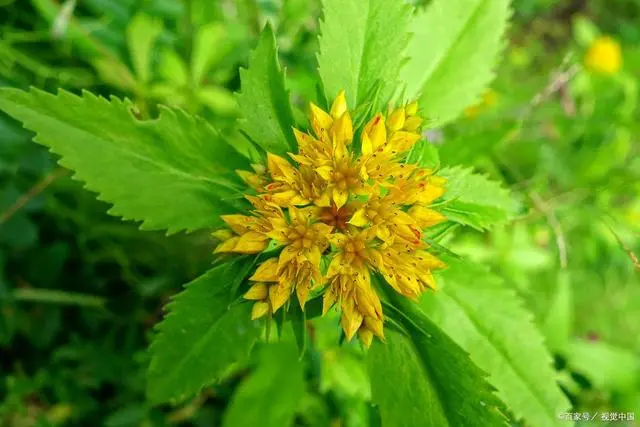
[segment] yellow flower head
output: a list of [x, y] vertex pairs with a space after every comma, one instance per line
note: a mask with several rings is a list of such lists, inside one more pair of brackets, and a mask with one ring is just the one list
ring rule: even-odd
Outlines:
[[228, 215], [222, 217], [230, 229], [220, 230], [213, 234], [222, 241], [215, 251], [219, 253], [280, 253], [260, 264], [250, 279], [254, 283], [244, 297], [254, 302], [252, 318], [271, 315], [284, 306], [295, 292], [302, 309], [312, 291], [323, 292], [323, 313], [338, 305], [341, 311], [341, 324], [347, 338], [351, 339], [357, 333], [364, 344], [369, 347], [374, 335], [383, 338], [383, 315], [381, 303], [372, 281], [372, 275], [380, 275], [396, 292], [416, 300], [427, 288], [436, 289], [432, 271], [444, 267], [444, 263], [430, 253], [423, 237], [424, 230], [445, 220], [444, 216], [429, 206], [444, 193], [445, 181], [430, 170], [404, 162], [408, 151], [421, 139], [419, 131], [422, 122], [415, 102], [390, 111], [387, 115], [379, 113], [359, 129], [355, 129], [344, 95], [341, 91], [328, 113], [314, 104], [310, 105], [311, 133], [293, 129], [298, 145], [298, 153], [289, 153], [290, 160], [268, 152], [266, 166], [255, 165], [253, 172], [239, 171], [239, 175], [258, 195], [246, 196], [254, 208], [251, 215]]
[[611, 75], [617, 73], [620, 69], [622, 65], [622, 57], [620, 45], [613, 38], [606, 36], [602, 36], [594, 41], [586, 53], [584, 60], [584, 65], [589, 71], [601, 74]]

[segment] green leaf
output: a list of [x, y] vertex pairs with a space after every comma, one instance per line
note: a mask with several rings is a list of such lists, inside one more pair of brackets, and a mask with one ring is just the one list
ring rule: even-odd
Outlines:
[[51, 148], [51, 151], [62, 156], [60, 164], [76, 171], [75, 178], [86, 181], [88, 189], [101, 193], [99, 199], [115, 204], [109, 213], [133, 220], [143, 220], [142, 229], [166, 229], [170, 232], [216, 227], [221, 224], [220, 214], [233, 212], [245, 206], [237, 195], [243, 184], [232, 170], [249, 167], [248, 161], [223, 141], [219, 134], [207, 123], [184, 112], [162, 108], [159, 119], [141, 122], [130, 112], [133, 108], [130, 102], [113, 98], [109, 101], [85, 91], [82, 98], [61, 90], [57, 96], [34, 89], [28, 92], [11, 89], [0, 89], [0, 108], [24, 123], [26, 128], [38, 133], [34, 141]]
[[170, 400], [181, 400], [200, 391], [202, 387], [215, 383], [232, 364], [245, 361], [260, 332], [259, 323], [250, 319], [251, 303], [228, 304], [229, 293], [235, 282], [244, 280], [252, 264], [248, 259], [241, 259], [235, 262], [218, 266], [187, 285], [185, 290], [178, 294], [167, 307], [169, 313], [157, 328], [158, 332], [150, 348], [151, 358], [148, 374], [147, 395], [154, 404]]
[[509, 15], [509, 0], [433, 0], [425, 11], [415, 16], [408, 30], [413, 34], [407, 50], [408, 60], [400, 73], [400, 78], [406, 85], [406, 97], [411, 98], [418, 97], [420, 106], [433, 126], [440, 126], [454, 119], [468, 106], [474, 103], [494, 76], [493, 70], [503, 45], [503, 37]]
[[470, 353], [471, 360], [490, 375], [489, 382], [497, 387], [499, 397], [507, 404], [518, 419], [523, 418], [527, 425], [539, 427], [558, 425], [557, 414], [569, 409], [571, 405], [556, 383], [551, 356], [544, 345], [544, 337], [534, 324], [533, 319], [513, 290], [505, 286], [501, 279], [479, 266], [469, 263], [446, 260], [450, 267], [440, 274], [441, 290], [433, 294], [426, 294], [420, 304], [427, 315], [464, 349]]
[[385, 315], [399, 326], [395, 329], [389, 321], [385, 327], [385, 343], [375, 340], [367, 355], [367, 362], [371, 383], [373, 404], [378, 405], [383, 426], [455, 427], [468, 425], [493, 427], [507, 425], [502, 411], [504, 404], [494, 395], [492, 387], [484, 380], [485, 374], [470, 361], [468, 355], [412, 303], [405, 298], [389, 292], [388, 295], [393, 306], [385, 306]]
[[126, 32], [127, 43], [136, 75], [142, 83], [146, 83], [150, 81], [151, 77], [151, 66], [152, 49], [163, 28], [162, 21], [143, 14], [137, 14], [131, 21], [127, 27]]
[[298, 407], [304, 395], [305, 389], [303, 365], [298, 357], [295, 344], [282, 342], [278, 344], [271, 344], [261, 348], [257, 368], [239, 386], [237, 391], [232, 398], [224, 418], [223, 426], [229, 427], [242, 426], [280, 427], [292, 425]]
[[491, 226], [508, 220], [515, 214], [518, 208], [518, 204], [509, 191], [503, 188], [499, 182], [489, 180], [486, 176], [473, 173], [472, 169], [458, 167], [443, 169], [438, 175], [447, 178], [447, 190], [443, 197], [445, 202], [440, 209], [452, 221], [481, 230], [487, 229]]
[[437, 169], [440, 165], [440, 161], [438, 149], [432, 144], [425, 140], [421, 140], [412, 147], [407, 156], [406, 163], [415, 164], [423, 168]]
[[294, 150], [296, 143], [292, 128], [294, 120], [288, 92], [285, 87], [284, 76], [281, 70], [277, 57], [275, 37], [271, 28], [268, 24], [263, 31], [257, 46], [250, 59], [248, 69], [240, 71], [242, 92], [237, 94], [238, 101], [243, 117], [240, 121], [241, 130], [246, 133], [251, 140], [266, 151], [281, 155]]
[[623, 393], [636, 391], [640, 380], [640, 362], [636, 352], [622, 348], [603, 342], [586, 341], [579, 339], [573, 339], [567, 348], [568, 362], [571, 369], [584, 375], [601, 391], [617, 391]]
[[553, 350], [562, 353], [566, 353], [566, 348], [573, 333], [574, 310], [573, 294], [571, 285], [569, 272], [564, 269], [558, 271], [555, 289], [546, 315], [542, 326], [548, 346]]
[[327, 98], [331, 100], [335, 98], [341, 89], [345, 89], [349, 107], [354, 108], [365, 103], [378, 86], [383, 91], [379, 100], [381, 104], [385, 103], [395, 90], [400, 67], [409, 38], [407, 30], [411, 19], [410, 7], [400, 1], [376, 0], [324, 0], [324, 19], [320, 26], [319, 53], [318, 57], [319, 73], [322, 80]]
[[189, 74], [186, 63], [178, 53], [172, 49], [165, 49], [162, 53], [160, 61], [159, 74], [166, 81], [172, 83], [174, 90], [181, 87], [187, 86], [189, 82]]
[[197, 85], [201, 83], [206, 75], [226, 54], [232, 45], [224, 40], [228, 37], [223, 25], [218, 22], [212, 22], [200, 28], [196, 34], [194, 42], [192, 57], [192, 75], [194, 83]]

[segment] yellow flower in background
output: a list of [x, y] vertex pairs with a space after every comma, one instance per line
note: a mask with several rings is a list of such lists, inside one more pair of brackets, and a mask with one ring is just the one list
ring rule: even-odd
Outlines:
[[379, 113], [359, 129], [355, 129], [344, 95], [341, 91], [328, 112], [313, 104], [309, 105], [312, 133], [294, 129], [299, 152], [289, 154], [290, 160], [268, 153], [266, 166], [254, 165], [254, 172], [238, 171], [239, 175], [258, 195], [246, 196], [254, 208], [251, 215], [228, 215], [221, 217], [229, 227], [213, 234], [222, 241], [216, 249], [218, 253], [256, 254], [268, 250], [276, 254], [259, 265], [249, 280], [254, 283], [244, 297], [254, 302], [252, 318], [272, 315], [285, 305], [295, 293], [302, 308], [312, 292], [323, 293], [323, 314], [336, 305], [341, 310], [341, 325], [349, 341], [358, 333], [360, 339], [368, 348], [374, 336], [384, 338], [382, 306], [371, 277], [379, 274], [396, 292], [415, 300], [427, 289], [437, 288], [431, 271], [445, 267], [444, 263], [429, 252], [424, 237], [424, 230], [445, 221], [445, 217], [429, 206], [445, 192], [445, 180], [434, 175], [433, 171], [405, 162], [407, 153], [421, 138], [419, 131], [422, 122], [415, 102], [389, 111], [387, 115]]
[[602, 36], [594, 41], [586, 53], [584, 60], [584, 64], [587, 69], [592, 72], [609, 75], [617, 73], [620, 69], [622, 65], [622, 59], [621, 48], [618, 42], [608, 36]]
[[496, 91], [489, 88], [484, 92], [479, 101], [475, 104], [468, 107], [464, 110], [464, 114], [466, 117], [471, 119], [477, 117], [481, 113], [486, 110], [496, 105], [498, 99], [498, 95]]

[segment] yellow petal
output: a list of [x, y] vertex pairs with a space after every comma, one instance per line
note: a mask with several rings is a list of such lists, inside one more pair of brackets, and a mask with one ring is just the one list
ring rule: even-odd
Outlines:
[[351, 218], [348, 223], [358, 227], [362, 227], [366, 225], [370, 222], [366, 214], [366, 209], [364, 208], [360, 208], [355, 212]]
[[231, 215], [222, 215], [221, 218], [233, 231], [239, 234], [245, 233], [251, 225], [255, 224], [256, 218], [250, 216], [235, 214]]
[[341, 190], [337, 188], [333, 188], [333, 200], [337, 207], [340, 208], [345, 205], [348, 199], [349, 195], [348, 191], [344, 190]]
[[264, 316], [268, 313], [269, 313], [269, 303], [260, 301], [255, 303], [254, 304], [252, 310], [251, 317], [252, 321], [260, 318]]
[[268, 297], [268, 286], [264, 283], [256, 283], [245, 293], [244, 298], [248, 300], [255, 300], [259, 301], [264, 300]]
[[344, 257], [343, 253], [338, 253], [340, 254], [335, 255], [329, 265], [328, 270], [326, 276], [327, 278], [331, 278], [335, 276], [341, 272], [342, 270], [342, 265], [344, 262]]
[[233, 252], [236, 245], [239, 240], [239, 237], [231, 237], [233, 238], [229, 239], [222, 243], [218, 245], [214, 251], [214, 253], [224, 253]]
[[332, 176], [333, 172], [333, 167], [329, 166], [321, 166], [323, 167], [316, 168], [315, 171], [325, 180], [330, 180]]
[[362, 134], [361, 143], [361, 149], [363, 156], [367, 156], [373, 153], [373, 145], [369, 136], [365, 133]]
[[333, 118], [323, 110], [319, 107], [313, 103], [310, 103], [311, 119], [311, 123], [315, 133], [319, 138], [324, 132], [328, 132], [333, 124]]
[[429, 183], [421, 190], [418, 196], [418, 201], [424, 204], [428, 204], [441, 197], [445, 193], [445, 189], [443, 187]]
[[285, 158], [275, 155], [271, 153], [267, 153], [267, 163], [269, 172], [274, 180], [281, 180], [290, 183], [294, 182], [296, 177], [296, 169]]
[[420, 206], [416, 205], [411, 208], [408, 213], [416, 222], [422, 230], [423, 229], [428, 228], [443, 222], [447, 219], [444, 215], [434, 210], [430, 209]]
[[278, 271], [281, 272], [284, 267], [293, 260], [295, 259], [299, 251], [290, 245], [284, 248], [280, 254], [278, 261]]
[[275, 258], [270, 258], [259, 266], [254, 274], [248, 279], [252, 281], [271, 282], [278, 282], [277, 266], [278, 268], [278, 260]]
[[371, 331], [380, 338], [384, 338], [383, 321], [381, 318], [373, 317], [365, 317], [364, 322], [366, 329]]
[[348, 112], [345, 112], [340, 118], [336, 120], [332, 128], [332, 132], [334, 137], [338, 142], [343, 143], [351, 143], [353, 136], [353, 125], [352, 120]]
[[331, 116], [335, 119], [340, 118], [347, 110], [347, 103], [344, 89], [343, 91], [342, 89], [335, 99], [332, 105], [330, 112]]
[[371, 346], [373, 339], [373, 333], [368, 329], [364, 328], [360, 328], [359, 332], [359, 338], [362, 343], [367, 349]]
[[418, 103], [417, 101], [413, 101], [407, 105], [405, 109], [408, 116], [414, 116], [417, 114], [418, 108]]
[[279, 283], [276, 285], [274, 285], [269, 288], [269, 299], [271, 304], [271, 308], [274, 313], [287, 302], [291, 294], [291, 283]]
[[295, 128], [293, 128], [294, 135], [298, 144], [299, 151], [302, 151], [310, 145], [312, 144], [313, 138], [312, 136], [306, 133], [302, 132]]
[[334, 292], [332, 287], [331, 287], [324, 293], [323, 298], [323, 303], [322, 314], [325, 315], [337, 301], [337, 294]]
[[310, 282], [308, 283], [298, 283], [296, 286], [296, 292], [299, 303], [302, 310], [304, 310], [304, 307], [308, 298], [308, 296], [312, 288], [312, 284]]
[[217, 239], [223, 241], [225, 241], [233, 237], [234, 237], [234, 235], [230, 230], [226, 229], [219, 229], [212, 233], [212, 236]]
[[376, 150], [379, 147], [386, 142], [387, 135], [384, 117], [379, 113], [365, 126], [363, 134], [363, 138], [365, 134], [370, 141], [372, 146], [372, 151]]
[[401, 153], [406, 151], [410, 149], [417, 142], [421, 139], [421, 136], [417, 133], [401, 131], [397, 131], [389, 141], [388, 150], [395, 151]]
[[241, 235], [234, 248], [234, 252], [241, 253], [249, 254], [258, 253], [263, 251], [267, 248], [269, 239], [266, 235], [262, 233], [254, 232], [251, 231]]
[[352, 300], [346, 301], [343, 300], [342, 311], [341, 324], [346, 336], [347, 340], [350, 341], [353, 337], [360, 327], [363, 321], [363, 317], [361, 313], [355, 308], [355, 305]]
[[415, 132], [419, 129], [422, 124], [423, 120], [421, 117], [417, 116], [412, 116], [414, 117], [408, 117], [405, 122], [404, 129], [410, 132]]
[[398, 131], [403, 128], [405, 123], [406, 115], [405, 109], [401, 107], [392, 112], [387, 121], [387, 125], [389, 129], [393, 132]]

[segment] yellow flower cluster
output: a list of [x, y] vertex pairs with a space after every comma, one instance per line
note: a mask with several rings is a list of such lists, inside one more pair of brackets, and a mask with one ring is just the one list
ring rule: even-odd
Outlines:
[[255, 301], [252, 318], [275, 314], [295, 293], [302, 308], [312, 291], [323, 291], [323, 313], [338, 304], [341, 309], [341, 324], [347, 338], [351, 339], [357, 332], [366, 347], [371, 344], [374, 335], [383, 338], [383, 314], [380, 300], [371, 281], [371, 274], [379, 274], [396, 292], [416, 300], [426, 288], [436, 289], [432, 271], [443, 267], [444, 263], [429, 252], [423, 237], [424, 230], [445, 220], [444, 216], [428, 206], [444, 193], [444, 180], [429, 170], [404, 162], [408, 150], [421, 139], [419, 131], [422, 122], [415, 102], [391, 111], [387, 115], [377, 114], [360, 129], [355, 130], [343, 91], [334, 101], [329, 112], [310, 104], [312, 134], [293, 129], [298, 145], [298, 154], [288, 153], [293, 162], [268, 152], [266, 166], [254, 165], [254, 172], [239, 171], [240, 176], [255, 190], [256, 195], [246, 197], [254, 207], [251, 215], [227, 215], [222, 218], [230, 228], [213, 233], [223, 242], [215, 249], [219, 253], [255, 254], [276, 247], [281, 248], [279, 256], [266, 259], [249, 279], [254, 283], [244, 298]]
[[586, 53], [584, 60], [585, 67], [592, 72], [609, 75], [617, 73], [620, 69], [622, 65], [622, 57], [620, 45], [613, 39], [607, 36], [602, 36], [594, 41]]

